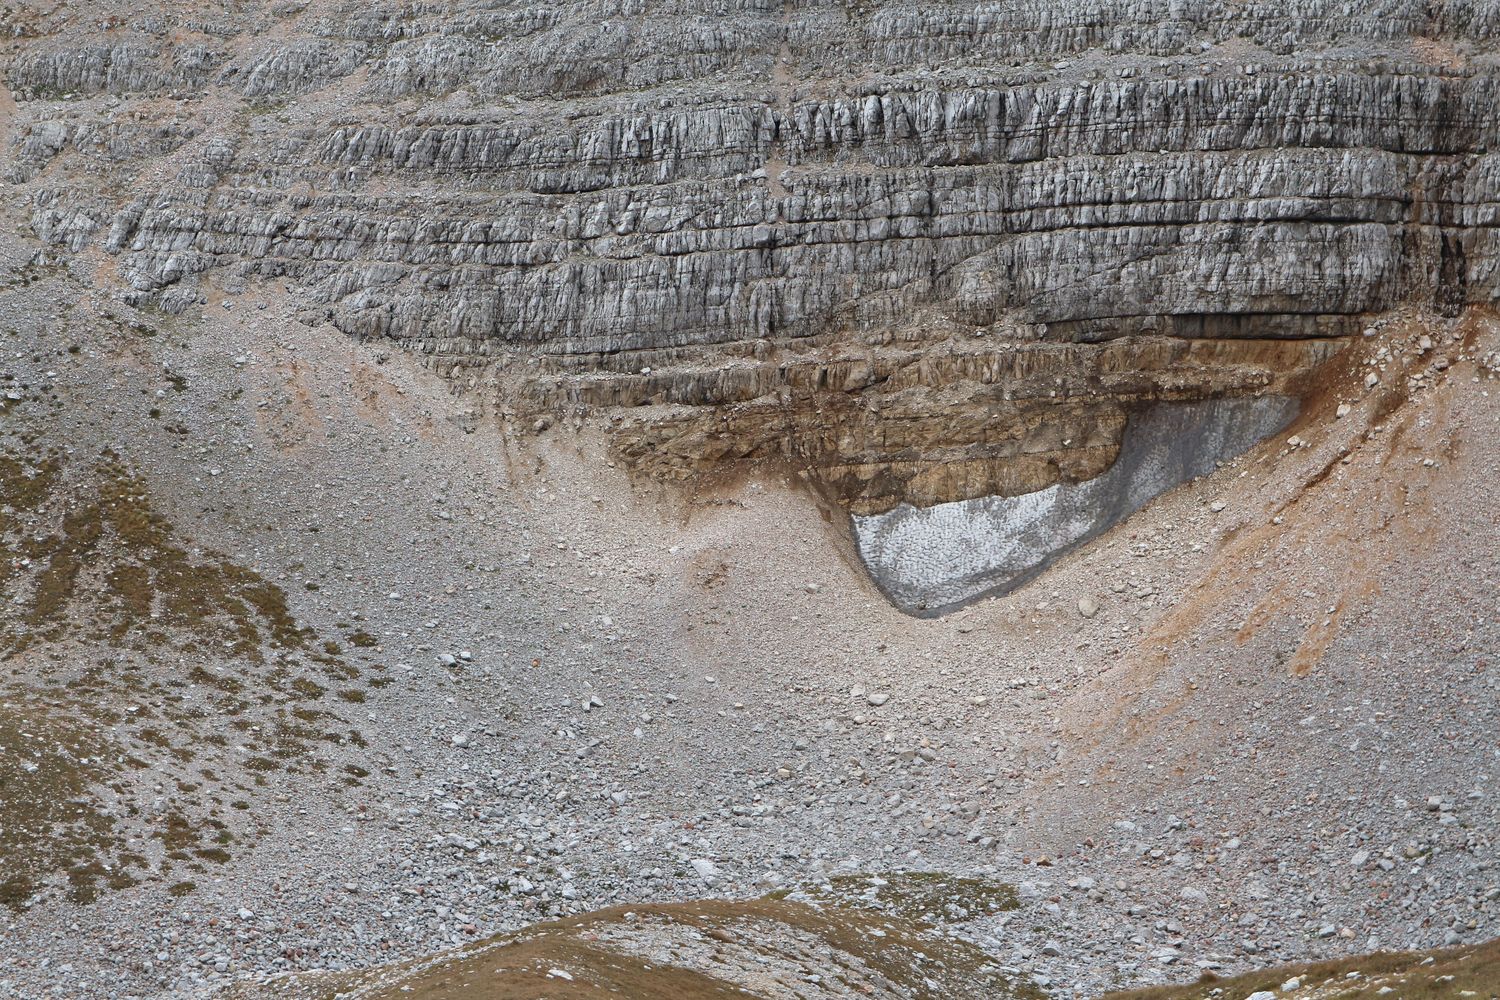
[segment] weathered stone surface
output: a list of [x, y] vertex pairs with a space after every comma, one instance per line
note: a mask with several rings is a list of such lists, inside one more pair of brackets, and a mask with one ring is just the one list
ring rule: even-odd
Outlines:
[[[1500, 288], [1500, 6], [1481, 2], [1354, 4], [1316, 0], [1233, 8], [1140, 0], [964, 6], [683, 0], [663, 7], [631, 2], [498, 6], [449, 0], [419, 5], [312, 2], [216, 12], [212, 18], [76, 4], [54, 13], [12, 12], [5, 78], [22, 102], [10, 130], [7, 178], [23, 186], [36, 233], [63, 255], [104, 254], [124, 299], [176, 312], [194, 307], [204, 287], [286, 289], [311, 322], [330, 321], [356, 338], [393, 338], [464, 384], [496, 382], [515, 406], [653, 406], [621, 422], [620, 452], [656, 473], [680, 478], [724, 459], [781, 460], [806, 469], [855, 511], [1032, 490], [1097, 474], [1116, 451], [1126, 402], [1287, 390], [1367, 313], [1409, 303], [1444, 313], [1494, 301]], [[1181, 353], [1181, 340], [1221, 345], [1204, 354]], [[1287, 352], [1263, 346], [1280, 338], [1308, 343]], [[1112, 353], [1068, 347], [1120, 341]]]
[[558, 378], [556, 391], [588, 405], [639, 406], [617, 424], [618, 445], [625, 458], [663, 478], [682, 480], [731, 460], [785, 461], [808, 471], [844, 506], [859, 515], [883, 511], [904, 502], [920, 507], [941, 502], [1026, 492], [1096, 477], [1115, 461], [1128, 411], [1155, 401], [1296, 392], [1304, 374], [1339, 348], [1336, 339], [1259, 340], [1129, 337], [1098, 344], [1011, 343], [997, 347], [985, 337], [946, 343], [921, 342], [858, 351], [827, 345], [802, 356], [614, 377], [604, 380]]

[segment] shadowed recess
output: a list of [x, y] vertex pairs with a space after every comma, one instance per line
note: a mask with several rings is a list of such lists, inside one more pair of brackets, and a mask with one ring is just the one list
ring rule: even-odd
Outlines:
[[1130, 416], [1119, 456], [1105, 473], [1081, 483], [1061, 483], [1042, 490], [1011, 497], [987, 497], [917, 508], [904, 504], [885, 514], [852, 517], [860, 555], [878, 586], [896, 606], [913, 615], [936, 615], [981, 597], [1009, 592], [1046, 567], [1055, 557], [1100, 534], [1168, 489], [1212, 471], [1218, 462], [1239, 455], [1259, 441], [1288, 425], [1298, 412], [1298, 401], [1285, 395], [1158, 405]]

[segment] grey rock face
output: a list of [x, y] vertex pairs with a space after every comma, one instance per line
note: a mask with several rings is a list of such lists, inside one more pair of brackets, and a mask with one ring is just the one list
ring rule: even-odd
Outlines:
[[[245, 275], [296, 277], [350, 334], [395, 337], [431, 354], [488, 354], [522, 343], [565, 354], [651, 349], [905, 325], [926, 306], [963, 325], [1066, 324], [1064, 338], [1166, 327], [1178, 316], [1356, 314], [1415, 298], [1442, 308], [1491, 299], [1495, 290], [1500, 180], [1496, 157], [1466, 153], [1495, 145], [1500, 98], [1491, 79], [1419, 86], [1410, 78], [1253, 79], [1177, 80], [904, 94], [797, 105], [785, 114], [768, 107], [699, 108], [568, 123], [549, 120], [417, 127], [336, 127], [270, 151], [255, 143], [216, 148], [182, 186], [88, 216], [90, 235], [108, 225], [106, 244], [137, 291], [150, 294], [183, 277], [183, 257]], [[288, 187], [342, 175], [412, 191], [404, 197], [275, 194], [251, 185], [242, 171], [253, 163]], [[81, 246], [76, 192], [38, 191], [34, 225], [43, 236]], [[27, 135], [22, 158], [56, 155], [55, 131]], [[1382, 107], [1429, 122], [1404, 131], [1400, 116], [1380, 121]], [[753, 178], [781, 156], [776, 178]]]
[[[180, 15], [112, 16], [104, 32], [85, 5], [20, 25], [4, 75], [23, 103], [10, 134], [8, 177], [24, 185], [36, 234], [65, 253], [105, 250], [126, 301], [176, 311], [193, 307], [206, 280], [231, 291], [270, 282], [294, 295], [308, 322], [330, 321], [356, 338], [394, 338], [447, 374], [547, 359], [509, 374], [522, 399], [601, 399], [609, 380], [650, 367], [674, 392], [632, 402], [728, 408], [796, 396], [805, 358], [788, 364], [784, 351], [839, 357], [911, 340], [935, 347], [980, 333], [1003, 345], [1166, 337], [1221, 341], [1338, 337], [1360, 327], [1362, 314], [1406, 304], [1450, 314], [1500, 293], [1500, 5], [1488, 2], [1354, 4], [1316, 0], [1233, 7], [1133, 0], [967, 6], [685, 0], [659, 9], [635, 1], [497, 6], [451, 0], [423, 5], [282, 4], [195, 21]], [[769, 366], [755, 397], [722, 401], [718, 371], [750, 355]], [[867, 433], [835, 463], [873, 469], [896, 460]], [[720, 453], [760, 453], [725, 441]], [[571, 384], [535, 386], [561, 372]], [[1049, 377], [1033, 371], [1027, 395]]]
[[[7, 77], [21, 94], [186, 92], [306, 103], [305, 127], [258, 127], [243, 141], [212, 149], [172, 184], [113, 206], [82, 206], [78, 190], [38, 190], [36, 229], [75, 248], [99, 235], [143, 296], [209, 267], [300, 280], [351, 334], [396, 337], [432, 354], [490, 354], [521, 343], [563, 353], [612, 352], [906, 325], [923, 306], [962, 324], [1056, 324], [1104, 337], [1118, 321], [1223, 314], [1356, 314], [1417, 296], [1448, 306], [1491, 299], [1496, 289], [1499, 101], [1490, 50], [1497, 19], [1490, 5], [1392, 3], [1376, 11], [1320, 2], [1222, 15], [1161, 3], [1023, 4], [965, 9], [822, 5], [793, 14], [771, 4], [681, 5], [672, 16], [646, 16], [642, 7], [582, 3], [531, 12], [434, 5], [432, 15], [323, 6], [282, 22], [283, 40], [249, 43], [256, 16], [190, 43], [145, 20], [109, 45], [90, 42], [81, 22], [23, 47]], [[43, 120], [19, 135], [18, 161], [37, 163], [61, 152], [60, 122]], [[397, 99], [436, 99], [457, 90], [511, 100], [500, 109], [481, 99], [412, 116], [381, 110]], [[366, 79], [341, 89], [362, 113], [316, 99], [359, 70]], [[1427, 36], [1440, 54], [1412, 47]]]

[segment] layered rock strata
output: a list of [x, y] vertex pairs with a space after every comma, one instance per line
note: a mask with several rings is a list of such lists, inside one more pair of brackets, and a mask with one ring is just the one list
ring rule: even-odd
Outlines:
[[1101, 473], [1119, 450], [1125, 410], [1142, 402], [1290, 392], [1371, 312], [1409, 303], [1449, 315], [1500, 291], [1500, 7], [1486, 2], [1351, 4], [1319, 0], [1219, 9], [1172, 2], [938, 4], [629, 2], [360, 4], [313, 1], [212, 11], [82, 4], [8, 12], [5, 79], [17, 99], [4, 173], [24, 194], [34, 232], [59, 256], [86, 262], [130, 304], [182, 313], [217, 293], [290, 294], [309, 322], [330, 321], [354, 337], [394, 339], [464, 386], [496, 384], [511, 408], [615, 410], [619, 452], [653, 474], [682, 479], [740, 461], [790, 462], [855, 513], [1035, 490]]

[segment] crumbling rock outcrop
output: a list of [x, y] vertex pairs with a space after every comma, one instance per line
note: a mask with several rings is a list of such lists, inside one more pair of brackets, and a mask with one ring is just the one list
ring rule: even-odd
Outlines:
[[1305, 375], [1340, 348], [1336, 339], [1248, 340], [1194, 339], [1156, 336], [1120, 338], [1101, 344], [1012, 343], [998, 347], [979, 337], [962, 344], [921, 342], [858, 352], [825, 346], [800, 359], [748, 360], [721, 367], [578, 380], [556, 379], [557, 390], [592, 407], [634, 406], [615, 431], [620, 452], [633, 463], [664, 479], [686, 480], [715, 465], [788, 459], [798, 468], [816, 471], [816, 483], [856, 515], [883, 512], [904, 502], [918, 507], [989, 496], [1008, 496], [1095, 477], [1115, 463], [1128, 415], [1155, 402], [1297, 392]]
[[730, 461], [791, 461], [858, 512], [1036, 489], [1097, 474], [1113, 460], [1127, 407], [1157, 400], [1290, 391], [1372, 312], [1410, 303], [1448, 315], [1500, 293], [1500, 5], [1489, 2], [1351, 4], [1316, 0], [1222, 8], [1142, 0], [966, 6], [828, 3], [579, 2], [544, 6], [446, 1], [423, 4], [288, 3], [196, 20], [183, 14], [72, 5], [63, 13], [12, 12], [5, 79], [22, 103], [9, 137], [8, 179], [26, 185], [35, 233], [63, 254], [103, 249], [129, 303], [192, 309], [202, 284], [287, 291], [310, 322], [330, 321], [354, 337], [395, 339], [464, 384], [499, 383], [512, 407], [632, 408], [616, 425], [622, 455], [675, 479]]

